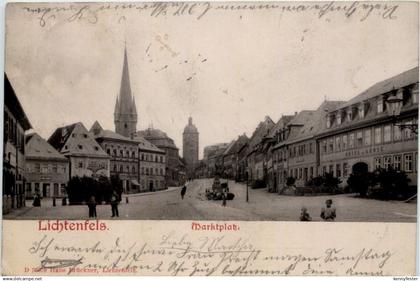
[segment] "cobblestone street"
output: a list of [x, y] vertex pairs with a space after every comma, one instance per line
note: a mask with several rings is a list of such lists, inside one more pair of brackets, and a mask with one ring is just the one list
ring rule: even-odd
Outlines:
[[[320, 221], [320, 211], [326, 199], [331, 197], [337, 210], [337, 221], [358, 222], [363, 221], [396, 222], [416, 222], [416, 204], [393, 201], [383, 201], [357, 198], [352, 195], [314, 196], [285, 196], [269, 193], [264, 189], [249, 189], [249, 203], [246, 202], [246, 186], [229, 180], [230, 191], [236, 195], [232, 201], [227, 201], [227, 206], [223, 207], [220, 201], [209, 201], [205, 199], [205, 189], [211, 188], [212, 179], [202, 179], [188, 183], [187, 193], [183, 201], [180, 195], [180, 188], [170, 188], [169, 190], [152, 193], [129, 195], [129, 204], [125, 203], [125, 195], [119, 207], [120, 215], [119, 219], [187, 220], [255, 220], [292, 221], [299, 220], [300, 210], [303, 205], [307, 208], [314, 221]], [[4, 216], [5, 219], [88, 219], [88, 206], [60, 206], [52, 207], [52, 199], [44, 199], [40, 208], [31, 206], [32, 201], [27, 201], [27, 206]], [[111, 219], [111, 205], [97, 205], [98, 219]]]

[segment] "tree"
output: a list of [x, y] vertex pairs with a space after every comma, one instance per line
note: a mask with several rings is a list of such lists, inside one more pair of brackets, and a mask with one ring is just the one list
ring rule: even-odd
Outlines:
[[376, 181], [379, 185], [380, 188], [375, 191], [372, 195], [376, 198], [385, 199], [385, 200], [394, 199], [405, 198], [409, 196], [409, 184], [410, 180], [407, 175], [404, 171], [397, 171], [393, 168], [385, 169], [382, 168], [375, 171], [376, 177]]
[[355, 192], [360, 194], [359, 195], [364, 198], [367, 194], [368, 189], [370, 186], [374, 186], [376, 181], [375, 178], [375, 174], [370, 172], [367, 172], [363, 173], [354, 173], [350, 174], [349, 179], [348, 177], [347, 183], [349, 186], [351, 192]]

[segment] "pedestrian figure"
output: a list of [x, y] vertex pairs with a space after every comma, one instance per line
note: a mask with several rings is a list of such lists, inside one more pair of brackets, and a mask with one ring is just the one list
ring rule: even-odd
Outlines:
[[37, 191], [34, 196], [33, 205], [35, 207], [39, 207], [41, 206], [41, 202], [40, 195]]
[[57, 198], [53, 197], [53, 207], [57, 206], [56, 205], [56, 199]]
[[336, 217], [336, 209], [333, 207], [332, 206], [333, 201], [330, 199], [329, 199], [325, 201], [326, 207], [323, 207], [321, 211], [321, 218], [325, 221], [334, 221]]
[[306, 207], [302, 207], [301, 210], [300, 221], [311, 221], [312, 219], [310, 215], [307, 211], [307, 208]]
[[186, 193], [186, 190], [187, 188], [185, 184], [181, 190], [181, 195], [182, 201]]
[[89, 199], [88, 203], [89, 213], [89, 217], [91, 218], [95, 218], [97, 217], [96, 208], [96, 204], [97, 206], [96, 200], [94, 196], [91, 196]]
[[118, 204], [119, 203], [117, 193], [115, 192], [114, 191], [111, 197], [111, 205], [112, 213], [112, 217], [119, 217]]
[[223, 205], [221, 206], [226, 207], [227, 193], [225, 188], [222, 193], [222, 201], [223, 199], [222, 204]]

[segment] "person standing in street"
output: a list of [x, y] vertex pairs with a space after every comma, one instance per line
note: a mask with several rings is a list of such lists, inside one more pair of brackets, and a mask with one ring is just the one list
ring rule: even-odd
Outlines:
[[226, 187], [225, 189], [224, 187], [222, 194], [222, 206], [225, 207], [226, 207], [227, 193]]
[[111, 201], [112, 217], [119, 217], [118, 204], [119, 203], [118, 196], [116, 192], [113, 192], [112, 196], [111, 197]]
[[329, 199], [325, 201], [326, 207], [323, 207], [321, 211], [321, 218], [325, 221], [334, 221], [336, 217], [336, 209], [333, 207], [332, 206], [333, 201], [330, 199]]
[[187, 188], [185, 184], [181, 190], [181, 195], [182, 201], [186, 193], [186, 190]]
[[88, 203], [89, 213], [89, 218], [95, 218], [97, 217], [96, 210], [96, 201], [94, 196], [91, 196], [89, 199]]

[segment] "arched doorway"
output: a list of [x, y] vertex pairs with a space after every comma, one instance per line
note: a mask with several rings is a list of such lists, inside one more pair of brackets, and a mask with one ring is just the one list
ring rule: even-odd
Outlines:
[[352, 166], [352, 173], [355, 174], [364, 174], [368, 172], [368, 164], [367, 164], [364, 162], [358, 162]]
[[151, 180], [149, 183], [149, 191], [153, 191], [154, 189], [153, 181]]

